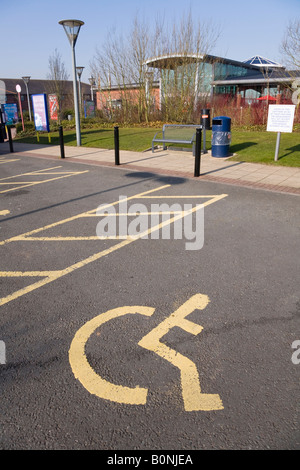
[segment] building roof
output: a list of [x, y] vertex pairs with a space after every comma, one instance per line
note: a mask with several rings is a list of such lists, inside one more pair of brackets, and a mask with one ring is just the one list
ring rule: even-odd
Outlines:
[[[30, 95], [35, 94], [39, 94], [44, 93], [49, 94], [53, 88], [53, 80], [48, 80], [30, 79], [28, 86], [28, 91]], [[21, 94], [26, 94], [26, 89], [25, 84], [22, 78], [12, 79], [0, 78], [0, 84], [2, 80], [6, 87], [6, 94], [17, 94], [16, 89], [16, 85], [20, 84], [21, 88]], [[65, 81], [66, 91], [67, 94], [73, 94], [73, 81], [67, 80]], [[83, 94], [90, 94], [91, 85], [81, 82], [81, 88]], [[1, 88], [0, 91], [1, 94]]]
[[193, 63], [198, 62], [203, 60], [204, 56], [200, 54], [184, 54], [176, 53], [174, 54], [168, 54], [148, 59], [144, 64], [149, 67], [163, 69], [168, 68], [173, 69], [185, 63]]
[[249, 84], [251, 83], [256, 85], [270, 83], [268, 84], [277, 83], [290, 83], [295, 79], [300, 77], [300, 71], [289, 71], [277, 69], [275, 70], [271, 70], [265, 74], [258, 70], [256, 74], [250, 77], [244, 76], [237, 76], [235, 77], [231, 76], [227, 78], [220, 80], [216, 80], [211, 83], [214, 85], [235, 85]]
[[285, 68], [284, 66], [276, 62], [266, 58], [257, 55], [243, 62], [244, 64], [253, 65], [254, 65], [261, 68]]
[[213, 63], [218, 62], [235, 65], [242, 65], [250, 69], [256, 69], [252, 64], [248, 64], [234, 60], [207, 54], [189, 53], [183, 53], [185, 54], [177, 53], [172, 54], [168, 54], [148, 59], [144, 64], [151, 68], [166, 69], [166, 68], [173, 69], [181, 65], [189, 63], [206, 62]]

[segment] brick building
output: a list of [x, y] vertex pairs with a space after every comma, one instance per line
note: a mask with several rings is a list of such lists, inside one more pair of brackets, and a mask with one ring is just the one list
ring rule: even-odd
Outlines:
[[[17, 85], [21, 85], [21, 90], [20, 94], [22, 109], [24, 111], [28, 111], [28, 104], [26, 87], [22, 78], [16, 79], [10, 79], [0, 78], [0, 96], [4, 98], [6, 103], [16, 103], [19, 110], [19, 105], [18, 94], [16, 90]], [[53, 80], [46, 80], [30, 79], [28, 85], [28, 91], [29, 97], [34, 94], [41, 94], [45, 93], [47, 95], [55, 93], [55, 88]], [[73, 81], [67, 81], [63, 82], [63, 110], [72, 109], [73, 107]], [[89, 84], [83, 83], [81, 81], [81, 90], [82, 100], [91, 100], [91, 88]], [[32, 108], [32, 101], [30, 101], [31, 110]], [[5, 90], [3, 90], [3, 82], [5, 86]]]

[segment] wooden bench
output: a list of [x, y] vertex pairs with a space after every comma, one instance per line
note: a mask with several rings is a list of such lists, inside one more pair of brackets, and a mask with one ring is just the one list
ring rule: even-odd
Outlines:
[[[166, 150], [167, 144], [174, 143], [172, 144], [192, 145], [193, 155], [195, 155], [195, 151], [196, 129], [199, 128], [203, 129], [201, 125], [179, 125], [164, 124], [162, 131], [157, 132], [154, 137], [152, 141], [152, 152], [154, 152], [155, 143], [163, 143], [163, 150]], [[157, 136], [162, 133], [162, 137]]]

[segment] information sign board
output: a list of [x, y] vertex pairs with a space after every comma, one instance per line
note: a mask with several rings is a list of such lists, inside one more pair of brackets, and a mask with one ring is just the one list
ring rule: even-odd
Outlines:
[[47, 105], [46, 94], [37, 94], [32, 96], [33, 110], [35, 127], [37, 131], [44, 131], [49, 132], [50, 128], [49, 125], [48, 110]]
[[267, 126], [267, 131], [276, 132], [282, 132], [291, 133], [293, 129], [294, 116], [295, 112], [295, 105], [269, 105], [268, 117]]
[[53, 120], [58, 120], [58, 102], [57, 95], [53, 94], [51, 94], [47, 97], [49, 98], [49, 103], [50, 119]]
[[13, 103], [11, 104], [3, 104], [2, 106], [3, 112], [4, 110], [5, 123], [9, 125], [10, 125], [14, 124], [18, 122], [18, 115], [17, 104]]

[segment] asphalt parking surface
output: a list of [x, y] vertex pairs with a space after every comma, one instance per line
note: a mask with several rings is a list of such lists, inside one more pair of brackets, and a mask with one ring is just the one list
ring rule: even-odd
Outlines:
[[[0, 167], [0, 231], [1, 269], [0, 338], [6, 354], [0, 352], [1, 422], [0, 448], [4, 450], [24, 449], [55, 450], [162, 450], [299, 449], [299, 365], [292, 362], [292, 342], [300, 339], [299, 236], [299, 196], [139, 172], [36, 158], [6, 156]], [[128, 210], [135, 204], [143, 204], [148, 212], [153, 210], [153, 203], [204, 205], [204, 246], [197, 250], [186, 250], [186, 239], [166, 239], [148, 232], [148, 238], [131, 240], [100, 240], [96, 235], [97, 207], [104, 204], [117, 211], [120, 196], [126, 197]]]

